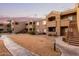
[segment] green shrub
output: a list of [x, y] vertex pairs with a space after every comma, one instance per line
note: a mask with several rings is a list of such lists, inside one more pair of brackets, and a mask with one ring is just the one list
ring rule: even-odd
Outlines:
[[28, 33], [34, 35], [35, 35], [35, 32], [33, 31], [31, 32]]

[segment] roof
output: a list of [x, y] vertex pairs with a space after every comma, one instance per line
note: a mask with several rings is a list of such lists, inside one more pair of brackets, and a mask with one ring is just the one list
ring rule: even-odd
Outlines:
[[61, 15], [67, 15], [65, 14], [75, 13], [76, 11], [75, 7], [74, 9], [69, 9], [62, 12], [61, 11]]
[[54, 11], [54, 10], [50, 12], [47, 16], [52, 16], [50, 15], [54, 16], [52, 15], [56, 16], [54, 15], [59, 14], [61, 13], [58, 11]]
[[75, 8], [71, 8], [73, 9], [69, 9], [61, 12], [59, 11], [51, 11], [47, 16], [47, 17], [56, 16], [58, 14], [63, 15], [67, 15], [68, 14], [77, 12], [77, 9]]

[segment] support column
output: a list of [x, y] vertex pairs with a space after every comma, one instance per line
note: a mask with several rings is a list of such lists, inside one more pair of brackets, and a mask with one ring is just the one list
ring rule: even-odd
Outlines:
[[60, 32], [61, 26], [60, 28], [61, 24], [60, 17], [60, 13], [58, 13], [56, 17], [56, 31], [58, 36], [60, 36]]
[[79, 8], [77, 8], [77, 23], [78, 33], [79, 31]]

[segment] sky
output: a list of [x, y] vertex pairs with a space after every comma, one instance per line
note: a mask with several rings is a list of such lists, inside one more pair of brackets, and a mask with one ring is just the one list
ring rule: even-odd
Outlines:
[[76, 4], [72, 3], [0, 3], [0, 17], [4, 16], [15, 17], [31, 17], [29, 16], [37, 17], [41, 17], [45, 16], [51, 12], [51, 11], [56, 10], [61, 11], [71, 8]]

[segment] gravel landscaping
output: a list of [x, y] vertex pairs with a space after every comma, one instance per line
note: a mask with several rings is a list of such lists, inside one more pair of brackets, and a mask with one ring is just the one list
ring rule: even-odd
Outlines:
[[11, 56], [12, 55], [6, 48], [3, 41], [1, 39], [0, 42], [0, 56]]
[[8, 35], [8, 38], [9, 36], [12, 40], [25, 48], [34, 53], [42, 56], [49, 56], [60, 55], [60, 52], [56, 51], [54, 51], [53, 45], [52, 41], [44, 36], [36, 35], [22, 34], [11, 34], [13, 35]]

